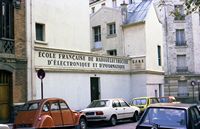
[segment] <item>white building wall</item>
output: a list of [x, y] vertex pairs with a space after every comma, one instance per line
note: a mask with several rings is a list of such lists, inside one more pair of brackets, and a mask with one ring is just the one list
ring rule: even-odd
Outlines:
[[97, 12], [101, 7], [102, 9], [102, 5], [104, 2], [106, 7], [116, 8], [120, 7], [120, 6], [123, 2], [124, 1], [126, 2], [124, 3], [127, 3], [128, 5], [129, 1], [130, 0], [117, 0], [116, 1], [117, 6], [115, 7], [113, 7], [113, 3], [112, 0], [101, 0], [92, 4], [90, 4], [90, 13], [92, 13], [92, 8], [95, 8], [95, 12]]
[[200, 17], [199, 13], [194, 13], [192, 17], [193, 24], [192, 25], [193, 31], [192, 29], [193, 33], [192, 31], [193, 35], [193, 41], [194, 45], [193, 43], [194, 60], [194, 70], [196, 74], [200, 74], [200, 58], [199, 60], [200, 54]]
[[[34, 54], [34, 47], [38, 47], [53, 48], [67, 50], [75, 50], [85, 52], [90, 52], [90, 36], [89, 25], [90, 21], [89, 14], [89, 4], [82, 0], [58, 0], [60, 1], [54, 0], [26, 0], [26, 26], [27, 46], [28, 66], [28, 72], [27, 70], [28, 78], [28, 100], [32, 99], [37, 98], [36, 91], [37, 90], [35, 86], [37, 77], [34, 75], [35, 71], [34, 60], [35, 59]], [[45, 24], [45, 42], [40, 42], [36, 41], [35, 28], [35, 23]]]
[[147, 90], [146, 83], [147, 79], [145, 74], [132, 74], [131, 77], [131, 97], [133, 98], [138, 97], [147, 96]]
[[[122, 21], [121, 16], [121, 12], [120, 10], [106, 7], [103, 7], [97, 12], [91, 16], [91, 22], [90, 20], [91, 25], [90, 30], [91, 45], [92, 51], [94, 51], [97, 53], [107, 54], [107, 50], [111, 50], [116, 49], [117, 51], [117, 55], [119, 56], [123, 56], [124, 54], [124, 45], [122, 42], [122, 32], [121, 25]], [[94, 50], [94, 40], [93, 27], [98, 26], [100, 25], [101, 27], [101, 40], [102, 48], [96, 50], [95, 48]], [[108, 26], [106, 26], [110, 23], [115, 23], [116, 27], [116, 35], [112, 36], [108, 36]]]
[[[70, 108], [75, 109], [81, 109], [86, 107], [90, 102], [90, 75], [88, 74], [76, 73], [56, 72], [46, 72], [46, 75], [44, 79], [43, 80], [43, 94], [44, 98], [53, 97], [57, 97], [62, 98], [67, 101]], [[40, 99], [41, 97], [41, 83], [40, 79], [36, 79], [36, 99]]]
[[145, 32], [144, 23], [140, 23], [142, 24], [131, 25], [123, 28], [124, 30], [124, 35], [125, 53], [126, 56], [134, 57], [135, 56], [142, 56], [146, 55], [146, 46], [145, 42], [146, 42], [145, 36]]
[[[45, 77], [43, 81], [43, 94], [44, 98], [53, 97], [57, 97], [65, 99], [68, 103], [70, 107], [70, 108], [78, 110], [82, 109], [89, 105], [91, 101], [90, 90], [90, 77], [97, 77], [101, 80], [99, 81], [100, 95], [100, 99], [111, 98], [123, 98], [128, 101], [130, 101], [130, 80], [129, 75], [111, 74], [99, 74], [79, 73], [69, 73], [63, 72], [59, 73], [55, 72], [47, 72]], [[40, 79], [36, 79], [36, 88], [37, 90], [36, 95], [36, 99], [40, 99], [41, 97], [41, 83]]]
[[[164, 65], [163, 48], [163, 34], [162, 25], [158, 20], [155, 10], [153, 6], [151, 6], [147, 15], [147, 16], [145, 24], [145, 28], [146, 44], [146, 55], [149, 55], [147, 56], [146, 57], [146, 66], [147, 70], [158, 71], [162, 71], [164, 70], [162, 66]], [[158, 50], [157, 48], [158, 44], [161, 48], [161, 66], [158, 65]]]
[[45, 42], [42, 44], [47, 46], [50, 48], [56, 48], [72, 50], [85, 51], [89, 52], [90, 51], [90, 47], [89, 40], [90, 42], [89, 31], [89, 7], [88, 3], [82, 0], [59, 0], [59, 2], [56, 0], [47, 0], [49, 1], [43, 0], [31, 0], [32, 4], [31, 9], [32, 7], [31, 13], [32, 13], [31, 17], [32, 23], [32, 39], [35, 40], [35, 23], [40, 23], [45, 24]]
[[106, 74], [102, 74], [98, 76], [101, 78], [101, 84], [100, 82], [102, 93], [102, 97], [100, 98], [114, 98], [112, 97], [119, 98], [123, 98], [128, 101], [130, 101], [131, 97], [130, 90], [131, 86], [130, 83], [131, 79], [130, 81], [130, 75], [128, 74], [110, 74], [104, 75]]

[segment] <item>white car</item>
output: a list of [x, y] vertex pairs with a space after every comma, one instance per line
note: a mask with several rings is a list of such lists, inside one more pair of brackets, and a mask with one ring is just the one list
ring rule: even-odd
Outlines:
[[85, 109], [81, 111], [86, 114], [87, 120], [88, 122], [95, 121], [106, 121], [110, 122], [111, 125], [116, 125], [117, 121], [121, 119], [132, 119], [133, 121], [137, 121], [139, 120], [139, 116], [140, 110], [139, 108], [135, 106], [131, 106], [126, 102], [122, 99], [115, 98], [117, 99], [109, 99], [95, 100], [89, 104], [89, 106]]
[[5, 124], [0, 124], [0, 129], [9, 129], [9, 126]]

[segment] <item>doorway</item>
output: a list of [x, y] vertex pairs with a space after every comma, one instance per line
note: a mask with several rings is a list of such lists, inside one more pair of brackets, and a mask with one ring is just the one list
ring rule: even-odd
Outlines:
[[5, 123], [10, 121], [11, 112], [9, 111], [11, 111], [12, 103], [11, 99], [12, 97], [12, 74], [9, 72], [2, 70], [0, 70], [0, 123]]
[[97, 77], [91, 77], [90, 80], [91, 94], [91, 101], [100, 99], [100, 95], [99, 84], [99, 78]]

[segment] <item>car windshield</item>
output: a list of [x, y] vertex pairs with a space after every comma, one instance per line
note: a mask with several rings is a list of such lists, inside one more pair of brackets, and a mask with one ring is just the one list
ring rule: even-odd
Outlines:
[[22, 111], [26, 111], [37, 110], [39, 107], [39, 102], [31, 102], [29, 103], [25, 103], [20, 110]]
[[149, 108], [145, 114], [143, 119], [142, 120], [142, 124], [152, 125], [155, 124], [160, 126], [160, 127], [164, 126], [180, 128], [186, 127], [186, 111], [183, 109], [167, 108]]
[[162, 103], [168, 103], [169, 102], [169, 98], [159, 98], [159, 102]]
[[148, 102], [147, 101], [146, 99], [135, 99], [137, 100], [133, 100], [132, 104], [135, 105], [144, 105]]
[[105, 107], [109, 105], [109, 101], [107, 100], [94, 100], [92, 103], [91, 102], [87, 108], [101, 107]]

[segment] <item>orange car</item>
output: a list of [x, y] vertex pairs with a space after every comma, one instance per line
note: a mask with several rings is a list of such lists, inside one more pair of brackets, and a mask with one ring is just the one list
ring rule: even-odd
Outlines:
[[78, 128], [79, 129], [85, 129], [87, 125], [85, 114], [83, 113], [70, 110], [70, 109], [67, 104], [63, 99], [57, 98], [46, 98], [48, 99], [35, 100], [29, 101], [23, 105], [22, 109], [17, 113], [13, 127], [14, 129], [21, 128], [19, 129], [26, 128], [50, 128], [65, 127], [74, 126]]

